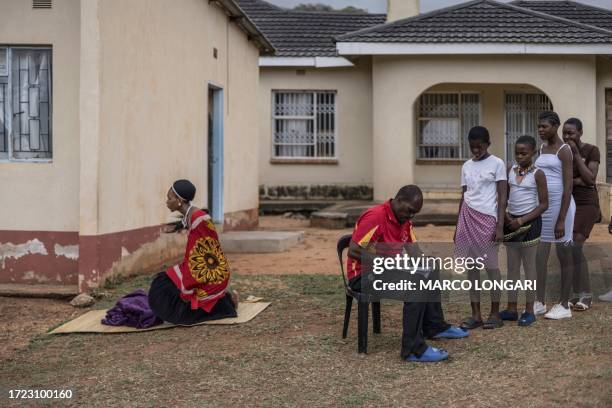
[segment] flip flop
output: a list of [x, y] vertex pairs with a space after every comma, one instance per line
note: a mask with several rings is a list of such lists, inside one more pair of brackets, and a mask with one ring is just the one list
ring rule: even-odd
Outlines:
[[503, 320], [499, 319], [489, 318], [484, 322], [483, 329], [493, 329], [502, 327], [504, 325]]
[[578, 311], [585, 311], [589, 309], [589, 305], [587, 303], [580, 301], [574, 305], [573, 310]]
[[476, 320], [472, 317], [467, 318], [462, 321], [460, 328], [466, 330], [472, 330], [477, 328], [483, 326], [483, 322], [481, 319], [480, 321]]

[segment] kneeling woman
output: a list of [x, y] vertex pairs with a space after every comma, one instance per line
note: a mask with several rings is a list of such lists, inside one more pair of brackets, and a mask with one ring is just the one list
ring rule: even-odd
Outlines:
[[170, 211], [177, 211], [183, 214], [183, 219], [167, 232], [177, 232], [185, 228], [188, 232], [188, 241], [183, 261], [179, 264], [169, 268], [155, 277], [149, 291], [149, 304], [154, 313], [163, 320], [174, 324], [191, 325], [205, 321], [237, 316], [236, 310], [238, 305], [237, 295], [228, 291], [230, 276], [228, 263], [220, 247], [217, 234], [210, 216], [206, 211], [196, 208], [190, 204], [195, 195], [196, 187], [187, 180], [177, 180], [168, 191], [166, 205]]

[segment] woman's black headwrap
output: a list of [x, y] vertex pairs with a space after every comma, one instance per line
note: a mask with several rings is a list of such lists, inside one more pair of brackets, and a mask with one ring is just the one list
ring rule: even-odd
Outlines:
[[172, 189], [176, 196], [185, 201], [190, 202], [194, 199], [196, 192], [196, 187], [190, 181], [185, 179], [181, 179], [174, 182], [172, 186]]

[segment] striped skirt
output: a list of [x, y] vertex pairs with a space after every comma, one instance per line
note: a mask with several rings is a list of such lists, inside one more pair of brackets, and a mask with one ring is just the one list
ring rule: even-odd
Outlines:
[[469, 258], [482, 258], [482, 261], [487, 269], [498, 269], [498, 246], [494, 241], [497, 224], [496, 217], [481, 213], [464, 203], [461, 207], [455, 237], [455, 257]]

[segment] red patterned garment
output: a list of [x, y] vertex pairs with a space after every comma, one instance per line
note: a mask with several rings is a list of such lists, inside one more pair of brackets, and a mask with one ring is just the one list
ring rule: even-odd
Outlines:
[[179, 264], [167, 269], [167, 274], [180, 291], [180, 297], [184, 300], [190, 302], [193, 310], [200, 308], [207, 312], [211, 311], [219, 299], [223, 298], [230, 279], [230, 272], [227, 260], [221, 249], [216, 231], [209, 214], [202, 210], [198, 209], [191, 214], [189, 226], [188, 240], [184, 260]]

